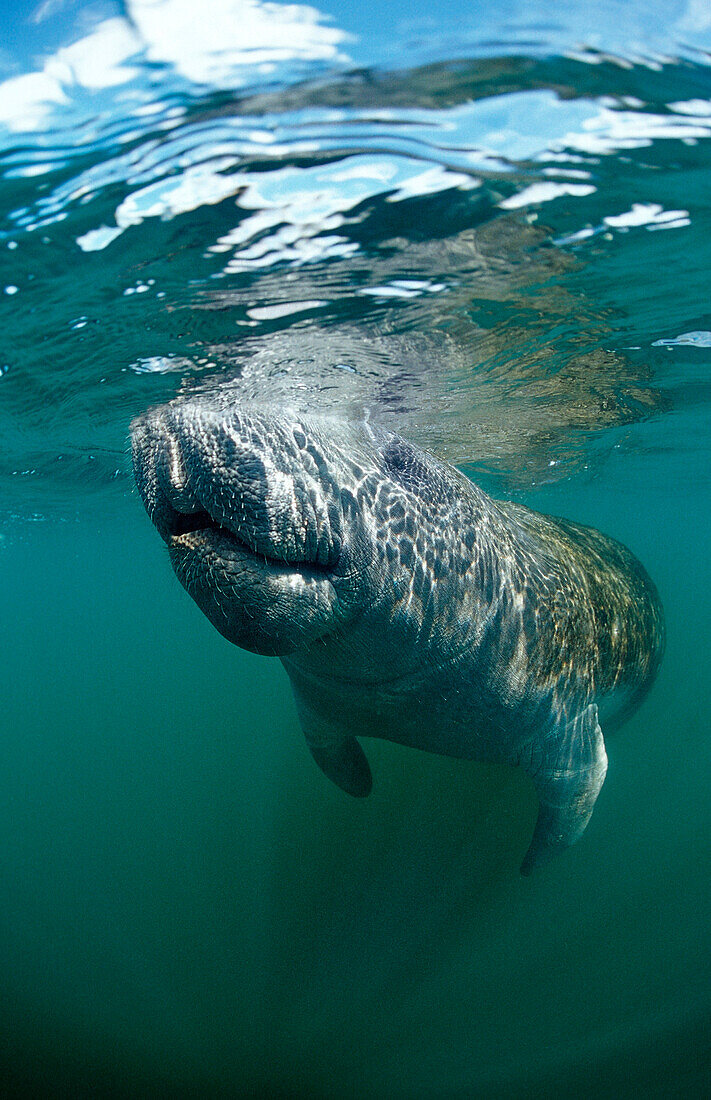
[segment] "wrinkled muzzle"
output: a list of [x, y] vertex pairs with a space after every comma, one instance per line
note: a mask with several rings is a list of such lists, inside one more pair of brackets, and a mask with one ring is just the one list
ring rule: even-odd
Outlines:
[[338, 613], [338, 600], [330, 578], [343, 552], [341, 500], [319, 448], [297, 420], [215, 408], [207, 402], [184, 401], [162, 407], [135, 420], [130, 430], [136, 483], [150, 518], [168, 546], [177, 577], [219, 631], [233, 643], [262, 654], [285, 655], [330, 630]]

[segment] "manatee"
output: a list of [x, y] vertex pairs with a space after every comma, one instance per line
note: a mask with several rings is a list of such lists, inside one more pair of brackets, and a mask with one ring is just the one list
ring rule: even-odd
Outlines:
[[539, 800], [538, 819], [521, 871], [525, 874], [577, 840], [585, 829], [607, 772], [604, 736], [637, 708], [655, 677], [664, 646], [663, 614], [657, 591], [641, 564], [625, 546], [589, 527], [540, 514], [516, 503], [494, 500], [452, 466], [370, 421], [301, 415], [284, 408], [244, 404], [220, 393], [177, 399], [134, 420], [131, 430], [135, 479], [150, 518], [165, 541], [178, 579], [220, 633], [239, 647], [280, 658], [290, 678], [307, 743], [317, 764], [338, 787], [358, 798], [370, 793], [373, 778], [359, 738], [376, 737], [455, 758], [505, 762], [523, 769], [532, 778]]

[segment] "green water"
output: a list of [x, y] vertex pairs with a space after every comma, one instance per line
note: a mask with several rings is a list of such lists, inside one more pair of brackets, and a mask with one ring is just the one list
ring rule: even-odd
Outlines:
[[[0, 812], [0, 1095], [386, 1098], [703, 1096], [711, 1092], [711, 826], [709, 713], [711, 315], [708, 302], [711, 99], [709, 22], [695, 5], [600, 4], [480, 10], [447, 0], [435, 25], [401, 7], [327, 5], [312, 14], [279, 5], [216, 5], [214, 19], [228, 52], [205, 29], [179, 39], [183, 5], [169, 0], [157, 26], [144, 0], [118, 5], [43, 5], [32, 20], [6, 5], [7, 52], [0, 56], [0, 558], [4, 615]], [[370, 739], [373, 795], [352, 801], [324, 778], [309, 756], [281, 664], [231, 648], [180, 588], [131, 482], [126, 440], [131, 416], [178, 393], [230, 385], [235, 396], [368, 415], [461, 464], [488, 492], [595, 526], [629, 545], [657, 583], [667, 615], [667, 653], [652, 694], [607, 746], [610, 771], [584, 838], [528, 880], [517, 872], [537, 814], [532, 785], [514, 769], [453, 761]], [[235, 17], [250, 27], [268, 58], [242, 53]]]
[[[574, 850], [528, 880], [517, 874], [536, 811], [527, 780], [512, 771], [430, 757], [376, 741], [368, 746], [376, 782], [370, 800], [354, 803], [326, 782], [309, 757], [280, 664], [237, 651], [219, 637], [175, 583], [163, 551], [134, 497], [127, 496], [113, 512], [72, 525], [27, 527], [4, 544], [6, 635], [1, 862], [7, 890], [2, 912], [5, 1024], [12, 1073], [54, 1089], [56, 1082], [208, 1094], [343, 1096], [564, 1095], [588, 1088], [596, 1095], [683, 1095], [702, 1086], [707, 1072], [709, 860], [707, 616], [708, 511], [692, 485], [669, 494], [650, 480], [649, 463], [618, 463], [607, 479], [566, 490], [564, 511], [613, 531], [642, 555], [658, 582], [668, 615], [669, 649], [658, 683], [644, 707], [609, 745], [610, 773], [586, 836]], [[528, 495], [527, 502], [549, 509], [559, 489]]]

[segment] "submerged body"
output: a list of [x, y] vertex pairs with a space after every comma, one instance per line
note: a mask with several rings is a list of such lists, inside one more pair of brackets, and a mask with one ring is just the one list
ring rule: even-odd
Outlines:
[[167, 543], [178, 578], [221, 633], [236, 644], [259, 653], [280, 656], [290, 676], [308, 745], [323, 771], [347, 792], [361, 797], [371, 790], [371, 773], [357, 737], [375, 736], [444, 755], [519, 765], [533, 778], [541, 804], [536, 829], [522, 869], [527, 871], [579, 837], [590, 816], [607, 767], [601, 724], [608, 730], [636, 708], [653, 680], [663, 650], [663, 619], [657, 592], [642, 566], [624, 546], [590, 528], [538, 514], [517, 504], [494, 501], [456, 470], [391, 433], [361, 422], [301, 417], [280, 409], [244, 409], [217, 398], [176, 401], [135, 421], [132, 429], [135, 477], [149, 514]]

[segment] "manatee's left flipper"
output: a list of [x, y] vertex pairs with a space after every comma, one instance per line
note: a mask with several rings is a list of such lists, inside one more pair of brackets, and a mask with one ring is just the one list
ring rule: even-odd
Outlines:
[[532, 777], [539, 797], [539, 812], [532, 840], [521, 867], [521, 873], [527, 875], [537, 866], [544, 864], [558, 852], [574, 843], [582, 834], [590, 818], [607, 770], [607, 758], [596, 704], [591, 704], [564, 724], [560, 722], [532, 755], [530, 761], [521, 761], [524, 768]]

